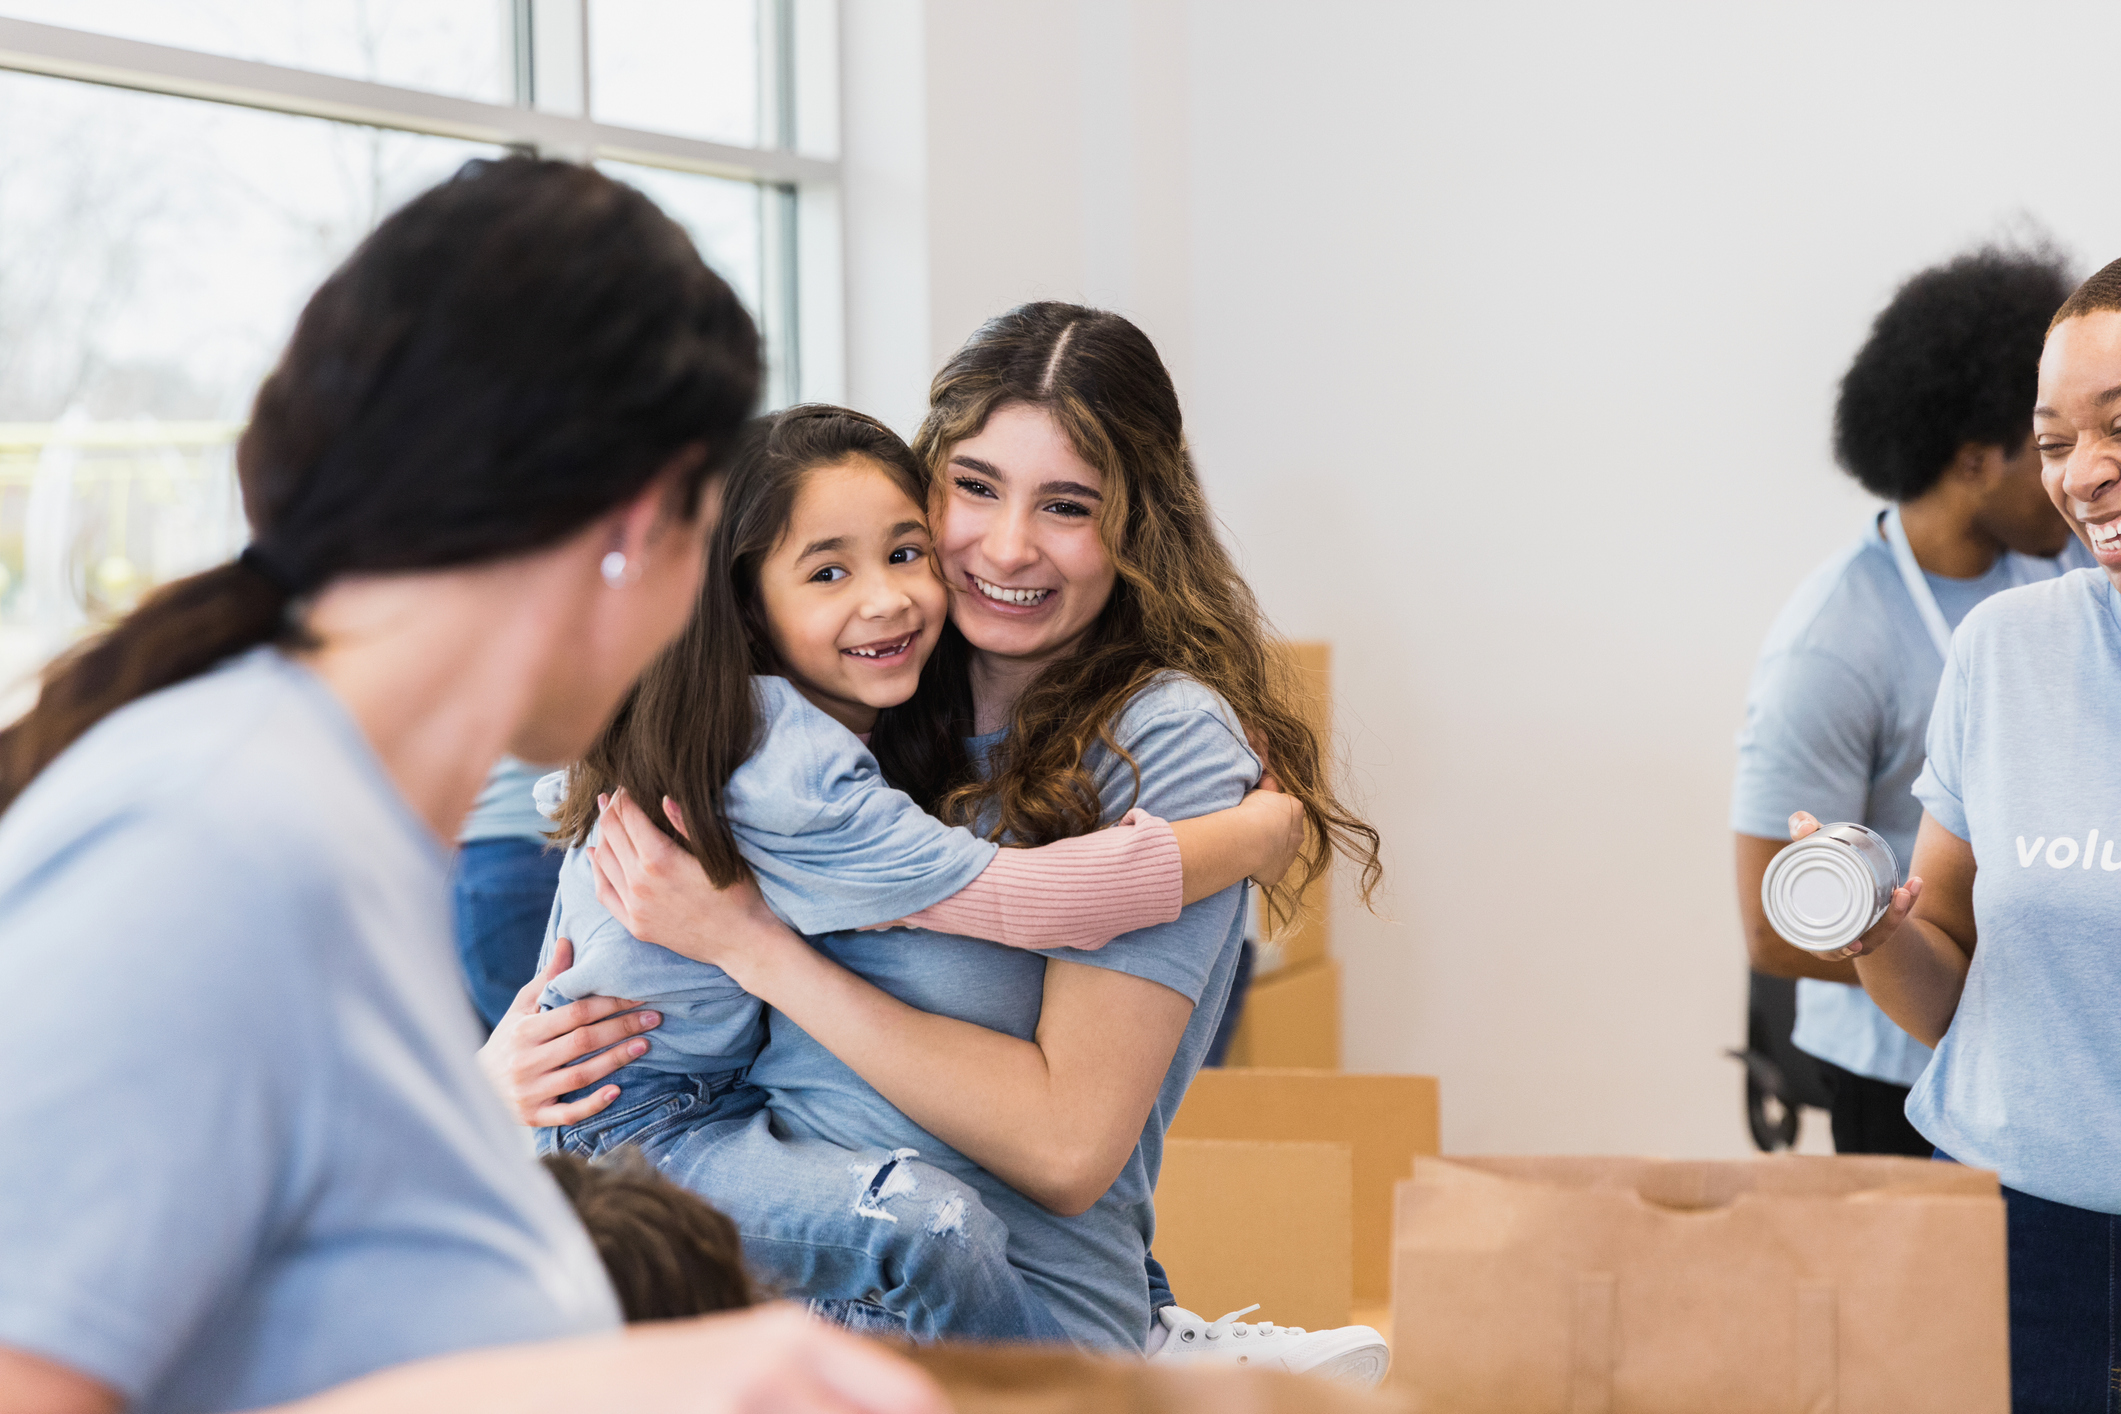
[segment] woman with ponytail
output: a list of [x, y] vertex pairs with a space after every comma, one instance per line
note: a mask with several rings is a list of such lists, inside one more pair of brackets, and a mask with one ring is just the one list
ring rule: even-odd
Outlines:
[[602, 1401], [669, 1409], [936, 1410], [930, 1387], [898, 1363], [780, 1315], [700, 1322], [645, 1341], [528, 1342], [616, 1331], [620, 1313], [591, 1245], [480, 1075], [450, 938], [447, 846], [495, 759], [564, 760], [586, 748], [640, 670], [683, 625], [695, 594], [720, 457], [757, 394], [760, 350], [751, 320], [678, 229], [639, 193], [581, 166], [517, 158], [475, 163], [386, 220], [312, 298], [260, 395], [237, 457], [254, 542], [238, 560], [171, 585], [48, 669], [36, 707], [0, 735], [0, 965], [18, 1000], [0, 1051], [0, 1391], [5, 1410], [227, 1410], [327, 1397], [332, 1408], [545, 1409]]

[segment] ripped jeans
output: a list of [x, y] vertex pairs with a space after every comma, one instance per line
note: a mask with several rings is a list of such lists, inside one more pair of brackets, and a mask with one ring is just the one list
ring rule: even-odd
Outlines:
[[612, 1108], [575, 1126], [537, 1132], [541, 1152], [559, 1148], [590, 1157], [621, 1145], [634, 1144], [663, 1174], [706, 1199], [731, 1218], [741, 1234], [747, 1266], [766, 1290], [804, 1300], [826, 1318], [866, 1333], [896, 1332], [921, 1342], [947, 1337], [981, 1340], [1066, 1342], [1068, 1337], [1007, 1259], [1008, 1230], [984, 1205], [977, 1191], [908, 1150], [858, 1150], [775, 1134], [762, 1092], [733, 1076], [669, 1075], [628, 1069], [613, 1077], [623, 1088]]

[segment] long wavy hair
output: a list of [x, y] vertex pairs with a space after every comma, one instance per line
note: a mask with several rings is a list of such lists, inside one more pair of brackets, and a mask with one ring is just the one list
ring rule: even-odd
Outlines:
[[[592, 747], [572, 770], [553, 834], [569, 844], [582, 844], [597, 821], [597, 795], [624, 788], [664, 832], [684, 844], [720, 888], [749, 876], [723, 809], [724, 786], [760, 745], [766, 727], [751, 683], [754, 675], [783, 673], [767, 626], [759, 570], [786, 533], [810, 473], [855, 458], [866, 459], [890, 476], [917, 507], [928, 500], [927, 477], [906, 442], [879, 421], [848, 409], [812, 403], [755, 419], [745, 428], [733, 450], [695, 612], [679, 638], [650, 664]], [[961, 638], [948, 633], [956, 647], [933, 655], [913, 699], [880, 712], [869, 743], [885, 779], [930, 809], [949, 783], [970, 773], [961, 740], [946, 724], [969, 716], [969, 688]], [[677, 834], [658, 805], [666, 796], [679, 806], [690, 838]]]
[[1098, 534], [1118, 573], [1110, 597], [1079, 649], [1046, 665], [1018, 698], [984, 779], [966, 779], [943, 795], [936, 812], [947, 821], [987, 826], [990, 836], [1032, 846], [1089, 832], [1103, 824], [1103, 807], [1084, 755], [1099, 744], [1139, 770], [1111, 733], [1123, 708], [1161, 673], [1182, 673], [1221, 695], [1265, 753], [1283, 789], [1302, 803], [1310, 827], [1297, 881], [1267, 894], [1270, 917], [1287, 917], [1295, 897], [1324, 871], [1336, 851], [1358, 866], [1360, 895], [1368, 903], [1382, 875], [1376, 830], [1339, 800], [1330, 781], [1328, 753], [1298, 709], [1301, 693], [1294, 663], [1272, 645], [1258, 604], [1223, 547], [1188, 450], [1174, 384], [1148, 337], [1118, 314], [1053, 301], [1023, 305], [988, 322], [942, 367], [931, 386], [930, 411], [913, 444], [929, 470], [932, 523], [939, 523], [951, 449], [979, 432], [997, 408], [1017, 403], [1045, 410], [1065, 433], [1077, 454], [1104, 477]]

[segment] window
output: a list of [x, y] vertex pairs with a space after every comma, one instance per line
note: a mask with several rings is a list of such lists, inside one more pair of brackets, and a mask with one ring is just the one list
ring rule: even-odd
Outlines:
[[384, 214], [474, 156], [519, 148], [590, 162], [645, 191], [683, 226], [759, 319], [768, 341], [770, 403], [839, 396], [832, 0], [165, 0], [0, 0], [0, 691], [19, 709], [35, 667], [86, 629], [127, 609], [154, 585], [230, 557], [246, 538], [231, 457], [252, 397], [311, 289]]

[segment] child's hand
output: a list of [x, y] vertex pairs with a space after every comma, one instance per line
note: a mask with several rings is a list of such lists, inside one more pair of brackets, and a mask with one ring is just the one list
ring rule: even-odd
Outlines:
[[623, 792], [600, 798], [600, 842], [587, 850], [595, 873], [598, 899], [634, 937], [736, 974], [757, 957], [759, 949], [794, 937], [766, 906], [754, 882], [748, 881], [718, 890], [695, 857], [675, 843]]
[[1262, 831], [1262, 853], [1260, 866], [1249, 876], [1262, 887], [1277, 885], [1296, 863], [1306, 838], [1306, 814], [1300, 801], [1264, 781], [1260, 787], [1246, 794], [1239, 806], [1258, 815]]

